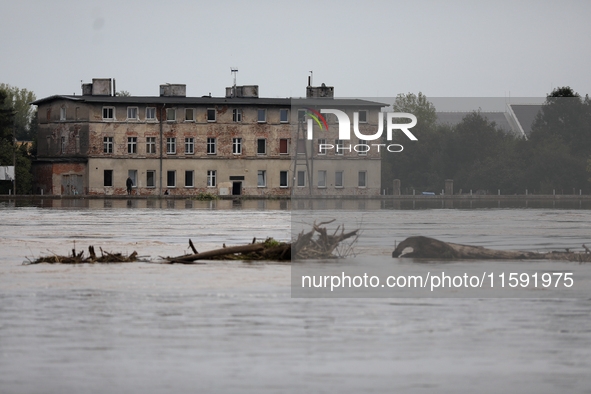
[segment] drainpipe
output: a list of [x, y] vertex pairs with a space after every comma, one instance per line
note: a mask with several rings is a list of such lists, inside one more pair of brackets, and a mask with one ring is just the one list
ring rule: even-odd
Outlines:
[[162, 180], [163, 162], [163, 110], [165, 106], [165, 104], [163, 104], [161, 108], [160, 119], [160, 153], [159, 164], [160, 168], [159, 173], [159, 195], [162, 196], [162, 184], [163, 178]]

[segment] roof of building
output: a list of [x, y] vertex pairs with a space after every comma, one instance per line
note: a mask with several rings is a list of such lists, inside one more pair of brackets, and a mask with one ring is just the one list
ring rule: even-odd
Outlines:
[[530, 135], [532, 130], [532, 126], [538, 114], [542, 108], [543, 104], [510, 104], [508, 105], [513, 112], [522, 129], [526, 136]]

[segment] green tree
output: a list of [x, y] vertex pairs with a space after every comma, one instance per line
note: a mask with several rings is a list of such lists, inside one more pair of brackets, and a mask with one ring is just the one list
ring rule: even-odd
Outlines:
[[0, 83], [0, 91], [5, 92], [6, 97], [2, 106], [3, 109], [10, 109], [15, 111], [16, 133], [16, 137], [18, 141], [32, 141], [35, 135], [31, 129], [33, 116], [36, 111], [36, 109], [28, 103], [30, 103], [36, 100], [35, 94], [27, 89], [20, 89], [4, 83]]

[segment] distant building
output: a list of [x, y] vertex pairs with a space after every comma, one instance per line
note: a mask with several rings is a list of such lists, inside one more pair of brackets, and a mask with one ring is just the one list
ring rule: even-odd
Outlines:
[[[111, 195], [126, 194], [126, 181], [129, 176], [133, 182], [133, 194], [150, 195], [194, 195], [203, 192], [224, 195], [357, 194], [380, 194], [380, 153], [362, 153], [346, 147], [338, 139], [337, 123], [328, 115], [329, 130], [314, 130], [314, 140], [308, 141], [303, 135], [297, 136], [302, 124], [292, 117], [294, 102], [317, 108], [323, 107], [339, 108], [353, 116], [353, 111], [363, 111], [362, 130], [377, 124], [377, 114], [383, 104], [358, 100], [335, 100], [333, 87], [307, 87], [307, 100], [299, 101], [288, 98], [260, 98], [257, 85], [227, 87], [225, 97], [186, 97], [186, 85], [176, 84], [160, 85], [160, 96], [140, 97], [114, 96], [113, 80], [109, 79], [93, 79], [92, 83], [82, 85], [83, 95], [57, 95], [41, 99], [31, 103], [38, 106], [38, 158], [33, 165], [34, 192], [59, 195], [83, 194], [96, 195]], [[338, 146], [344, 149], [319, 149], [321, 143]], [[349, 142], [354, 145], [361, 141], [356, 139]]]

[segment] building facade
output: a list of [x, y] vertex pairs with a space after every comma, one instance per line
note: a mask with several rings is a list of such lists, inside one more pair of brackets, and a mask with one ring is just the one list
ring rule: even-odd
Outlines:
[[[93, 79], [92, 83], [82, 85], [83, 95], [55, 95], [31, 103], [38, 106], [38, 158], [33, 167], [34, 193], [61, 195], [125, 195], [128, 176], [133, 182], [133, 195], [195, 195], [203, 192], [221, 195], [361, 194], [379, 194], [380, 154], [321, 148], [321, 143], [338, 145], [337, 124], [328, 117], [328, 130], [315, 130], [313, 141], [297, 135], [308, 114], [298, 121], [298, 112], [294, 113], [293, 100], [288, 98], [259, 98], [258, 86], [236, 86], [226, 89], [225, 97], [186, 97], [186, 85], [160, 85], [160, 96], [142, 97], [115, 96], [112, 79]], [[311, 100], [325, 100], [315, 103], [308, 101], [306, 105], [317, 107], [324, 105], [351, 110], [360, 102], [334, 99], [330, 88], [329, 97], [317, 95], [327, 87], [307, 88]], [[379, 110], [379, 104], [366, 102], [364, 118]], [[361, 125], [361, 129], [372, 124], [366, 120]]]

